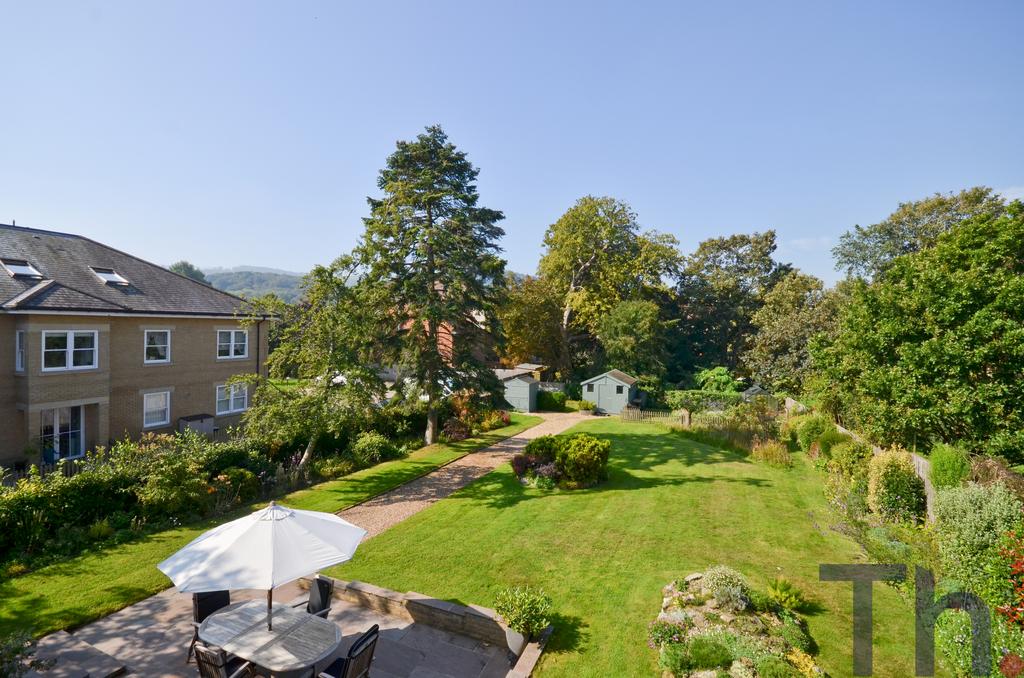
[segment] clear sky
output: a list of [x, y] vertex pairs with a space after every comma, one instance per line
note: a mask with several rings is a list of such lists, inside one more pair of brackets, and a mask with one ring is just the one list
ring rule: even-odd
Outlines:
[[439, 122], [479, 168], [482, 204], [504, 211], [509, 269], [533, 272], [545, 229], [582, 194], [610, 195], [631, 203], [644, 226], [674, 233], [688, 252], [706, 237], [775, 228], [781, 240], [779, 257], [829, 280], [835, 279], [829, 250], [843, 230], [882, 219], [902, 200], [982, 184], [1024, 197], [1024, 2], [557, 2], [69, 2], [1, 1], [0, 6], [0, 222], [81, 233], [165, 265], [184, 257], [203, 267], [249, 264], [304, 271], [351, 248], [361, 233], [367, 195], [376, 193], [376, 175], [397, 139], [414, 137], [426, 125]]

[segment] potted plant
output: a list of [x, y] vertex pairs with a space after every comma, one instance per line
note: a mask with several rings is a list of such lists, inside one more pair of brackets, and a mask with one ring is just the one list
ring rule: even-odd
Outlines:
[[502, 619], [506, 629], [506, 640], [510, 651], [517, 659], [529, 641], [537, 637], [549, 624], [549, 616], [551, 608], [551, 600], [542, 590], [516, 586], [503, 589], [497, 595], [495, 610]]
[[584, 413], [593, 414], [596, 408], [596, 404], [594, 402], [587, 400], [581, 400], [578, 404], [579, 411]]

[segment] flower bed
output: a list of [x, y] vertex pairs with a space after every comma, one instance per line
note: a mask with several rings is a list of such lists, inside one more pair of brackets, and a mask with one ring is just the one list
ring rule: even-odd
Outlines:
[[512, 458], [512, 468], [517, 477], [526, 484], [544, 489], [559, 487], [566, 489], [579, 489], [594, 485], [607, 477], [607, 465], [611, 448], [611, 442], [581, 433], [569, 436], [542, 436], [529, 442], [523, 453]]
[[695, 573], [664, 586], [661, 611], [649, 628], [649, 646], [659, 652], [659, 663], [665, 675], [677, 678], [729, 676], [733, 678], [799, 678], [825, 675], [809, 653], [815, 648], [805, 623], [793, 609], [801, 602], [799, 593], [784, 580], [777, 581], [766, 594], [752, 591], [740, 573], [723, 566], [715, 566], [702, 573]]

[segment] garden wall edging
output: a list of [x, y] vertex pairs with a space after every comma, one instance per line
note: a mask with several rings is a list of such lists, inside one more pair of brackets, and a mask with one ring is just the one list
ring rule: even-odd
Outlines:
[[[491, 645], [506, 647], [505, 628], [496, 612], [490, 608], [474, 605], [466, 606], [413, 592], [401, 593], [363, 582], [335, 579], [334, 597], [380, 613], [423, 624], [442, 630], [467, 636]], [[529, 643], [507, 675], [508, 678], [528, 678], [532, 673], [554, 628], [548, 626], [537, 641]]]

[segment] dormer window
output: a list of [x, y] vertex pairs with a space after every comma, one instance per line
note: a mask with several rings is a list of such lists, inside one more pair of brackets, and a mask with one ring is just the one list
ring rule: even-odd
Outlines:
[[98, 278], [105, 283], [108, 284], [124, 286], [129, 284], [128, 280], [119, 274], [112, 268], [96, 267], [91, 267], [91, 269]]
[[20, 277], [25, 278], [42, 279], [42, 274], [31, 264], [27, 260], [3, 258], [0, 263], [9, 275], [16, 278]]

